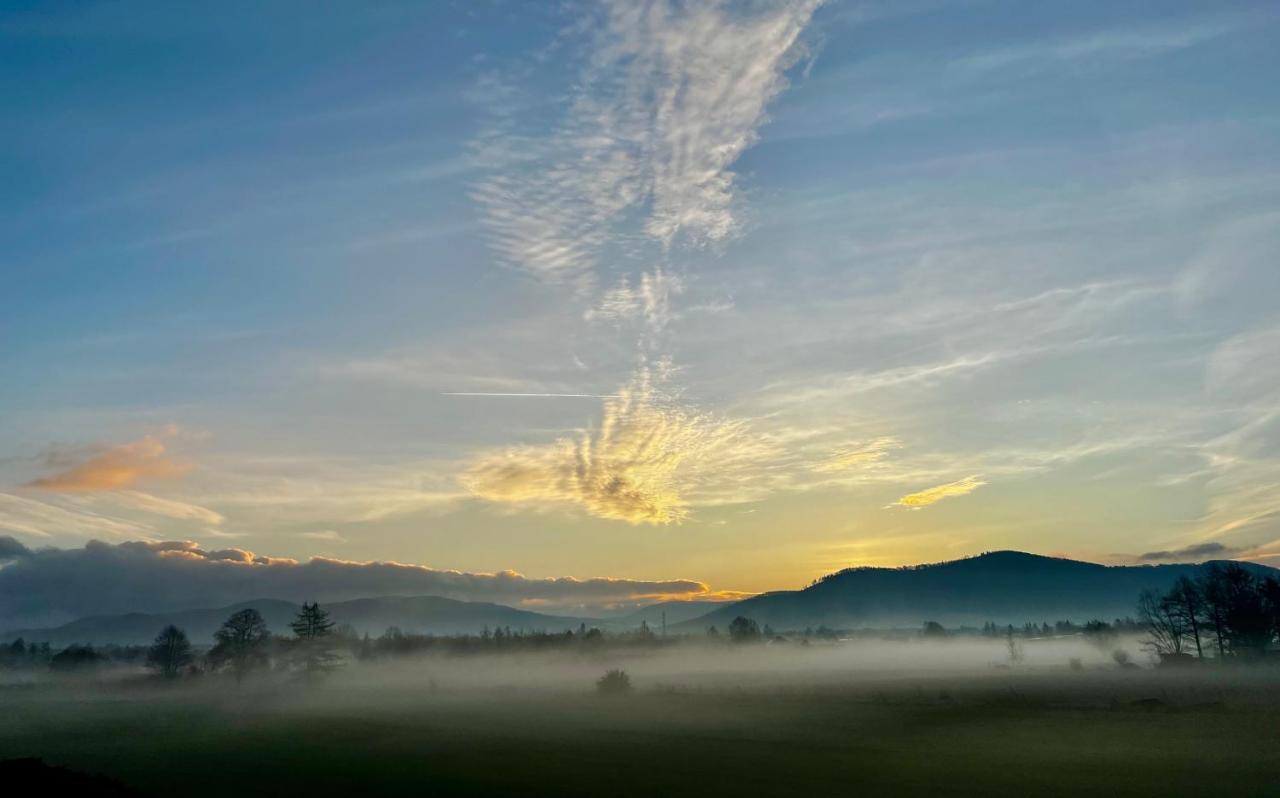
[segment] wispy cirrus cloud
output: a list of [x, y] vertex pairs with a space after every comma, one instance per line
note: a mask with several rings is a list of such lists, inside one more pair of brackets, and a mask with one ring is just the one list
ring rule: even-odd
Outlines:
[[449, 461], [413, 460], [373, 463], [362, 458], [313, 456], [235, 457], [211, 460], [207, 467], [209, 485], [196, 496], [203, 504], [219, 507], [234, 517], [249, 514], [265, 524], [358, 524], [417, 514], [437, 514], [450, 512], [469, 495], [457, 485], [449, 471]]
[[150, 529], [144, 524], [108, 515], [90, 509], [68, 508], [12, 494], [0, 493], [0, 529], [31, 537], [46, 538], [62, 535], [122, 537], [145, 535]]
[[869, 441], [853, 444], [840, 448], [827, 459], [813, 464], [812, 469], [817, 472], [836, 473], [844, 472], [854, 469], [859, 469], [882, 460], [892, 451], [901, 446], [901, 442], [893, 437], [886, 436]]
[[589, 321], [605, 321], [615, 323], [641, 321], [649, 334], [656, 334], [669, 324], [673, 316], [673, 300], [684, 291], [683, 280], [659, 267], [649, 272], [643, 273], [634, 285], [625, 275], [615, 287], [606, 292], [596, 306], [585, 312], [584, 318]]
[[1076, 68], [1085, 63], [1098, 67], [1117, 61], [1154, 57], [1196, 46], [1229, 33], [1251, 22], [1247, 16], [1199, 19], [1174, 25], [1155, 24], [1138, 27], [1106, 29], [1069, 37], [993, 49], [967, 56], [952, 62], [952, 68], [981, 73], [999, 70], [1016, 70], [1027, 73], [1064, 65]]
[[1280, 481], [1280, 378], [1278, 348], [1280, 344], [1280, 325], [1272, 324], [1245, 331], [1222, 342], [1206, 360], [1204, 370], [1204, 395], [1222, 407], [1225, 423], [1218, 434], [1197, 441], [1204, 469], [1193, 476], [1203, 478], [1211, 494], [1206, 514], [1200, 520], [1200, 532], [1204, 538], [1216, 539], [1228, 536], [1269, 534], [1273, 536], [1280, 527], [1280, 501], [1273, 487]]
[[[792, 0], [743, 6], [727, 2], [609, 1], [585, 31], [589, 47], [563, 117], [546, 134], [529, 136], [512, 116], [480, 140], [501, 167], [474, 189], [500, 257], [548, 282], [571, 284], [583, 292], [595, 286], [597, 259], [604, 248], [647, 246], [664, 262], [677, 242], [697, 248], [729, 240], [741, 229], [732, 166], [755, 141], [769, 102], [787, 86], [785, 72], [803, 52], [798, 40], [819, 1]], [[744, 471], [762, 466], [772, 444], [750, 431], [748, 421], [719, 418], [683, 405], [657, 388], [671, 373], [670, 359], [657, 356], [659, 334], [674, 318], [673, 301], [685, 288], [681, 277], [657, 265], [634, 279], [625, 275], [584, 313], [586, 321], [638, 324], [641, 361], [629, 383], [603, 402], [601, 425], [542, 445], [516, 447], [482, 454], [465, 470], [461, 481], [476, 497], [518, 505], [576, 506], [597, 517], [662, 525], [686, 519], [692, 503], [724, 501], [756, 482]]]
[[548, 282], [588, 285], [601, 248], [618, 237], [622, 223], [635, 214], [645, 237], [667, 249], [680, 237], [695, 246], [727, 240], [741, 227], [735, 208], [735, 177], [729, 168], [756, 139], [768, 102], [787, 86], [784, 73], [801, 51], [796, 45], [819, 0], [792, 0], [743, 8], [724, 1], [689, 4], [658, 0], [623, 2], [605, 2], [594, 27], [587, 32], [589, 47], [563, 119], [544, 136], [517, 129], [513, 118], [482, 138], [478, 146], [502, 168], [477, 184], [472, 195], [482, 205], [494, 248], [504, 260]]
[[936, 486], [917, 492], [905, 495], [887, 507], [901, 507], [909, 509], [920, 509], [931, 505], [945, 499], [969, 494], [987, 483], [980, 479], [978, 475], [973, 475], [957, 481]]
[[197, 522], [213, 527], [223, 524], [225, 518], [222, 514], [201, 505], [169, 498], [164, 498], [139, 491], [128, 490], [98, 493], [87, 496], [75, 496], [71, 500], [84, 504], [103, 504], [114, 505], [121, 509], [162, 516], [176, 520]]

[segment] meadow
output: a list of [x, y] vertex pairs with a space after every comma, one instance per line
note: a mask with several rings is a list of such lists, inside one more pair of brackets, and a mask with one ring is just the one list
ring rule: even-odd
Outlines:
[[[227, 678], [161, 685], [139, 678], [89, 681], [45, 680], [7, 685], [0, 694], [0, 758], [37, 756], [49, 763], [113, 777], [146, 795], [261, 795], [973, 795], [1277, 795], [1280, 786], [1280, 672], [1270, 667], [1179, 670], [1116, 666], [1097, 654], [1069, 668], [1058, 649], [1028, 647], [1026, 662], [1012, 668], [997, 661], [998, 648], [856, 643], [817, 650], [670, 650], [644, 656], [427, 658], [343, 669], [320, 685], [301, 685], [268, 675], [237, 684]], [[608, 666], [624, 667], [634, 675], [634, 690], [623, 695], [599, 695], [593, 680]]]

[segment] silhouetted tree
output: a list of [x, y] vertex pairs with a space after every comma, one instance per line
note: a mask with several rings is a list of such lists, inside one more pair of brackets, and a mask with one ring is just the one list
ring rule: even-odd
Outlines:
[[1145, 644], [1163, 659], [1180, 657], [1183, 652], [1183, 646], [1187, 633], [1187, 628], [1174, 602], [1169, 598], [1160, 596], [1149, 590], [1144, 590], [1140, 596], [1138, 606], [1138, 618], [1146, 626], [1148, 636]]
[[308, 604], [304, 602], [298, 614], [290, 624], [290, 628], [299, 639], [315, 639], [329, 635], [334, 626], [334, 622], [330, 620], [327, 612], [321, 609], [317, 603]]
[[729, 637], [734, 642], [740, 643], [757, 641], [760, 637], [760, 631], [756, 622], [749, 618], [742, 616], [738, 616], [733, 619], [729, 625]]
[[184, 667], [191, 662], [191, 647], [185, 632], [173, 625], [167, 625], [156, 637], [147, 652], [146, 661], [147, 665], [158, 672], [162, 677], [173, 678], [179, 675]]
[[357, 658], [366, 661], [375, 658], [375, 651], [373, 643], [370, 638], [369, 634], [366, 632], [361, 639], [358, 647], [356, 651]]
[[1177, 614], [1185, 631], [1190, 637], [1190, 641], [1194, 646], [1197, 657], [1203, 657], [1201, 626], [1206, 616], [1206, 610], [1202, 588], [1192, 579], [1185, 575], [1179, 577], [1166, 597], [1171, 606], [1171, 610]]
[[1229, 563], [1217, 571], [1226, 600], [1225, 628], [1232, 654], [1239, 656], [1259, 656], [1268, 648], [1274, 633], [1272, 620], [1265, 604], [1261, 581], [1252, 573], [1236, 563]]
[[1023, 661], [1024, 655], [1022, 647], [1015, 637], [1014, 629], [1012, 625], [1008, 625], [1006, 631], [1006, 645], [1010, 662], [1011, 664], [1016, 665]]
[[1208, 626], [1212, 631], [1219, 659], [1227, 656], [1229, 650], [1227, 624], [1226, 620], [1228, 599], [1221, 567], [1216, 563], [1211, 565], [1199, 584], [1201, 594], [1204, 604], [1204, 614]]
[[921, 634], [923, 638], [932, 639], [946, 638], [948, 636], [944, 627], [936, 621], [926, 621], [923, 626]]
[[335, 623], [329, 619], [328, 613], [319, 607], [318, 603], [304, 603], [296, 618], [290, 625], [297, 639], [293, 644], [292, 651], [294, 664], [309, 679], [313, 679], [338, 667], [340, 658], [333, 651], [332, 629]]
[[209, 655], [210, 661], [216, 666], [229, 663], [238, 682], [252, 670], [267, 663], [267, 646], [270, 636], [265, 621], [256, 609], [247, 608], [231, 615], [215, 633], [215, 645]]
[[1262, 582], [1260, 589], [1262, 595], [1264, 608], [1270, 620], [1273, 638], [1280, 638], [1280, 581], [1268, 575]]
[[1083, 628], [1083, 634], [1086, 640], [1105, 650], [1111, 648], [1118, 636], [1114, 627], [1106, 622], [1099, 619], [1087, 621]]

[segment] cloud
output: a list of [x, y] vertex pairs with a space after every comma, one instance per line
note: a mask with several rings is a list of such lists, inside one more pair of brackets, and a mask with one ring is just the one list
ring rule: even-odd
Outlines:
[[920, 509], [947, 498], [965, 495], [988, 483], [979, 479], [978, 475], [973, 475], [951, 483], [940, 485], [906, 495], [887, 507], [903, 507], [909, 509]]
[[210, 484], [198, 498], [202, 503], [219, 507], [235, 518], [250, 516], [264, 528], [280, 525], [326, 526], [332, 524], [358, 524], [424, 513], [445, 513], [453, 510], [469, 495], [456, 484], [455, 461], [396, 460], [377, 463], [361, 457], [296, 456], [278, 455], [235, 459], [224, 462], [211, 460], [204, 471]]
[[95, 455], [46, 477], [39, 478], [27, 483], [25, 487], [60, 493], [73, 493], [120, 490], [126, 489], [141, 481], [178, 479], [192, 470], [190, 465], [168, 457], [166, 443], [157, 435], [148, 435], [139, 440], [109, 447]]
[[[316, 557], [305, 562], [259, 555], [243, 549], [208, 550], [191, 541], [134, 541], [117, 544], [91, 541], [81, 548], [28, 550], [7, 547], [23, 555], [0, 570], [0, 629], [65, 622], [83, 615], [163, 611], [224, 605], [255, 598], [332, 601], [387, 595], [432, 595], [464, 600], [492, 601], [512, 605], [567, 606], [599, 605], [622, 601], [699, 598], [709, 593], [706, 584], [692, 580], [645, 580], [605, 578], [530, 578], [510, 570], [493, 573], [470, 573], [395, 562], [365, 562]], [[0, 538], [1, 548], [11, 539]]]
[[891, 450], [901, 447], [901, 442], [892, 437], [881, 437], [871, 441], [854, 444], [836, 451], [831, 457], [812, 466], [813, 471], [832, 473], [844, 472], [853, 469], [859, 469], [882, 460]]
[[1040, 41], [988, 51], [968, 56], [953, 63], [956, 68], [980, 73], [1009, 70], [1029, 74], [1064, 65], [1077, 69], [1084, 65], [1100, 68], [1112, 62], [1157, 57], [1166, 53], [1193, 47], [1236, 30], [1247, 22], [1241, 17], [1233, 19], [1197, 20], [1191, 25], [1151, 25], [1138, 28], [1105, 30], [1052, 41]]
[[596, 517], [639, 523], [666, 524], [685, 520], [693, 500], [724, 500], [736, 481], [765, 463], [772, 451], [767, 442], [751, 435], [746, 422], [724, 419], [682, 407], [657, 392], [645, 370], [615, 398], [604, 401], [604, 416], [599, 429], [585, 429], [546, 445], [517, 447], [480, 455], [462, 476], [463, 483], [474, 495], [491, 501], [532, 505], [577, 505]]
[[685, 290], [682, 279], [665, 271], [660, 267], [642, 274], [638, 283], [634, 287], [625, 275], [614, 288], [606, 292], [596, 307], [585, 312], [584, 317], [587, 321], [604, 321], [619, 323], [638, 320], [642, 322], [649, 333], [656, 334], [669, 324], [673, 317], [672, 300]]
[[151, 530], [146, 525], [102, 514], [87, 509], [67, 508], [10, 494], [0, 493], [0, 529], [34, 537], [47, 538], [56, 535], [71, 535], [123, 537], [145, 535]]
[[1146, 562], [1198, 560], [1204, 558], [1216, 558], [1227, 557], [1239, 550], [1235, 547], [1231, 547], [1219, 542], [1206, 542], [1186, 546], [1178, 549], [1154, 551], [1143, 553], [1137, 556], [1137, 560]]
[[[784, 73], [800, 52], [796, 42], [819, 2], [810, 0], [756, 4], [747, 9], [725, 2], [676, 3], [663, 0], [606, 2], [590, 30], [586, 56], [562, 120], [545, 136], [515, 130], [516, 115], [508, 114], [477, 143], [484, 160], [501, 168], [474, 188], [473, 197], [482, 205], [494, 248], [504, 260], [550, 282], [588, 284], [600, 250], [615, 237], [620, 224], [636, 214], [645, 237], [667, 249], [679, 236], [695, 246], [729, 239], [741, 226], [734, 209], [735, 177], [729, 168], [756, 139], [768, 102], [787, 86]], [[510, 102], [514, 92], [502, 90], [502, 102]]]
[[1193, 477], [1203, 480], [1210, 495], [1208, 510], [1200, 520], [1199, 534], [1205, 538], [1218, 538], [1231, 534], [1274, 535], [1280, 527], [1280, 499], [1273, 487], [1280, 481], [1280, 375], [1276, 347], [1280, 345], [1280, 325], [1271, 324], [1244, 331], [1222, 342], [1204, 364], [1204, 395], [1213, 401], [1220, 421], [1193, 443], [1201, 456], [1200, 468]]
[[23, 557], [30, 556], [31, 550], [12, 536], [4, 535], [0, 535], [0, 562], [15, 560]]
[[195, 504], [159, 497], [139, 491], [114, 491], [114, 492], [93, 496], [90, 501], [115, 504], [125, 509], [137, 511], [179, 520], [194, 521], [211, 526], [220, 526], [225, 520], [224, 516], [214, 510]]
[[302, 532], [296, 534], [296, 537], [305, 539], [345, 544], [350, 541], [334, 530], [323, 530], [321, 531]]

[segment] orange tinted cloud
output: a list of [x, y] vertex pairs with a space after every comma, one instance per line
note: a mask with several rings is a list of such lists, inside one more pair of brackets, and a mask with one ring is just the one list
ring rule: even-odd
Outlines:
[[166, 455], [166, 445], [159, 437], [149, 435], [139, 440], [111, 447], [92, 457], [52, 475], [34, 480], [25, 486], [48, 491], [68, 493], [107, 491], [127, 489], [144, 480], [179, 479], [191, 470], [190, 464], [177, 461]]

